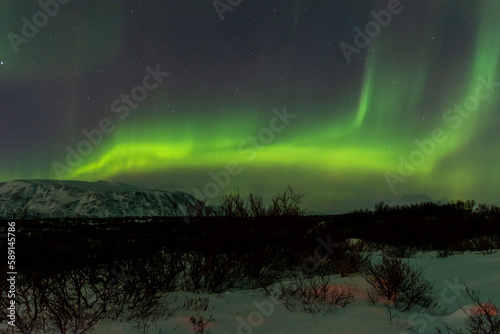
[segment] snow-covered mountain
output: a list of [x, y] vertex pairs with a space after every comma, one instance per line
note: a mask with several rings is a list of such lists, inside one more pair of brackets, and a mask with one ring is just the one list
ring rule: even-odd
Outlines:
[[182, 216], [187, 214], [187, 207], [192, 207], [201, 204], [194, 196], [180, 191], [168, 191], [156, 189], [150, 189], [122, 183], [71, 181], [39, 180], [18, 180], [0, 183], [0, 217], [9, 218], [21, 217], [54, 218], [79, 217], [105, 218], [118, 217]]

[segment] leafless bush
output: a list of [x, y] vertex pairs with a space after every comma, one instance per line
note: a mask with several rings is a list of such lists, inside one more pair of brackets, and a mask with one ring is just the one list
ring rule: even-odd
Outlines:
[[487, 221], [497, 221], [500, 216], [500, 207], [496, 205], [492, 204], [478, 204], [478, 205], [475, 211], [478, 215], [482, 217]]
[[45, 332], [54, 332], [80, 334], [91, 332], [96, 325], [101, 321], [105, 313], [105, 309], [101, 302], [99, 290], [102, 286], [102, 282], [92, 272], [82, 270], [53, 275], [53, 276], [32, 282], [34, 291], [31, 295], [34, 299], [30, 302], [40, 302], [42, 324]]
[[473, 238], [470, 241], [471, 247], [473, 251], [479, 251], [483, 253], [485, 255], [494, 254], [500, 246], [500, 241], [496, 235], [491, 235], [493, 236], [484, 236]]
[[314, 272], [320, 275], [339, 274], [343, 277], [357, 273], [362, 273], [369, 262], [370, 258], [370, 254], [366, 252], [363, 243], [355, 243], [351, 244], [346, 242], [341, 244], [335, 249], [333, 253], [322, 259], [316, 263]]
[[[180, 269], [175, 268], [176, 262], [175, 257], [158, 254], [147, 259], [132, 261], [123, 261], [118, 263], [88, 267], [49, 275], [42, 277], [36, 272], [28, 276], [19, 275], [16, 283], [17, 301], [16, 319], [17, 331], [24, 334], [37, 333], [62, 333], [81, 334], [91, 332], [102, 319], [107, 318], [135, 323], [144, 332], [154, 321], [171, 315], [176, 310], [170, 307], [168, 291], [173, 289], [172, 283]], [[1, 286], [1, 306], [7, 306], [8, 301], [4, 282]]]
[[280, 251], [275, 251], [272, 246], [268, 246], [256, 251], [251, 251], [241, 255], [240, 258], [243, 268], [244, 281], [241, 283], [256, 289], [259, 288], [264, 289], [265, 293], [269, 294], [271, 286], [282, 278], [287, 266], [284, 259], [281, 255]]
[[445, 248], [443, 249], [439, 249], [437, 252], [437, 257], [440, 258], [446, 258], [451, 255], [453, 255], [453, 251], [449, 248]]
[[272, 284], [276, 282], [283, 277], [283, 271], [267, 266], [262, 268], [262, 269], [257, 277], [249, 280], [252, 287], [259, 288], [263, 289], [266, 294], [271, 294], [270, 288]]
[[296, 216], [304, 214], [305, 210], [300, 207], [304, 194], [296, 194], [293, 189], [290, 185], [282, 194], [280, 193], [276, 194], [271, 203], [267, 211], [267, 215], [274, 216]]
[[191, 295], [188, 297], [186, 297], [184, 303], [183, 308], [187, 310], [191, 310], [196, 312], [201, 311], [205, 311], [207, 310], [209, 306], [210, 298], [208, 295], [202, 295], [199, 294], [195, 295]]
[[317, 313], [321, 311], [329, 311], [338, 308], [343, 308], [354, 301], [354, 295], [355, 289], [349, 286], [337, 286], [332, 283], [330, 276], [317, 276], [310, 278], [299, 272], [294, 272], [289, 280], [283, 281], [279, 283], [278, 288], [277, 295], [289, 311], [294, 311], [296, 307], [300, 307], [302, 311], [309, 313]]
[[188, 216], [199, 217], [210, 217], [222, 215], [227, 217], [244, 218], [251, 216], [257, 217], [266, 216], [295, 216], [302, 215], [306, 212], [300, 205], [305, 194], [296, 194], [290, 185], [283, 193], [279, 193], [275, 195], [267, 209], [263, 206], [262, 197], [250, 194], [247, 202], [244, 201], [237, 189], [233, 192], [221, 197], [219, 206], [215, 207], [206, 203], [199, 203], [195, 205], [187, 205], [187, 210]]
[[250, 214], [255, 217], [258, 217], [265, 216], [266, 212], [266, 210], [263, 204], [261, 196], [255, 196], [252, 194], [250, 194], [249, 197]]
[[384, 254], [390, 257], [403, 258], [410, 258], [416, 254], [417, 250], [415, 247], [410, 246], [401, 244], [402, 245], [387, 246], [383, 251]]
[[209, 205], [207, 200], [203, 201], [205, 202], [198, 202], [194, 204], [188, 203], [186, 203], [186, 209], [188, 218], [189, 217], [211, 217], [219, 215], [216, 209], [213, 205]]
[[467, 288], [466, 292], [470, 298], [474, 305], [474, 309], [469, 313], [465, 323], [466, 328], [473, 334], [500, 334], [500, 318], [498, 314], [498, 308], [489, 300], [485, 303], [480, 302], [479, 293], [472, 292]]
[[385, 215], [390, 212], [390, 207], [382, 201], [380, 201], [376, 203], [374, 207], [374, 214], [382, 216], [383, 215]]
[[479, 203], [476, 208], [475, 212], [476, 212], [480, 215], [486, 216], [490, 213], [492, 208], [493, 208], [493, 205], [491, 205], [484, 203]]
[[[461, 329], [453, 329], [447, 326], [445, 328], [448, 334], [452, 333], [453, 334], [500, 334], [500, 317], [498, 313], [498, 308], [489, 300], [486, 302], [481, 302], [480, 297], [478, 292], [473, 291], [466, 287], [465, 293], [470, 302], [472, 302], [472, 308], [468, 311], [464, 309], [460, 304], [460, 307], [467, 316], [464, 325], [466, 332]], [[437, 328], [437, 333], [442, 334], [443, 332], [441, 329]]]
[[[32, 279], [28, 281], [20, 274], [16, 283], [16, 305], [15, 322], [17, 330], [24, 334], [39, 333], [45, 331], [46, 321], [46, 317], [44, 311], [45, 307], [43, 305], [43, 295], [38, 284], [33, 284], [34, 280]], [[9, 300], [7, 297], [7, 291], [3, 288], [2, 295], [2, 307], [5, 311], [9, 306]]]
[[196, 317], [198, 318], [192, 317], [190, 318], [190, 322], [192, 323], [195, 334], [209, 334], [210, 332], [206, 330], [206, 328], [210, 322], [212, 322], [214, 319], [212, 315], [211, 315], [207, 318], [202, 316]]
[[[23, 334], [34, 333], [47, 333], [51, 332], [79, 334], [91, 332], [96, 325], [100, 322], [105, 315], [106, 311], [101, 299], [101, 292], [105, 287], [104, 281], [99, 279], [96, 273], [82, 269], [78, 271], [56, 274], [49, 277], [40, 278], [36, 273], [28, 279], [21, 276], [17, 283], [17, 305], [16, 320], [17, 330]], [[5, 304], [6, 300], [2, 297], [2, 303]]]
[[370, 305], [374, 306], [375, 305], [379, 302], [381, 297], [377, 291], [372, 287], [371, 289], [367, 289], [367, 298], [370, 304]]
[[243, 278], [243, 268], [241, 262], [236, 254], [228, 254], [213, 252], [209, 254], [205, 254], [195, 251], [184, 254], [183, 259], [185, 266], [182, 279], [185, 289], [195, 291], [206, 291], [219, 293], [224, 291], [233, 286]]
[[426, 281], [422, 276], [422, 267], [413, 267], [406, 261], [393, 257], [389, 257], [384, 255], [380, 263], [369, 265], [363, 275], [365, 279], [375, 290], [379, 295], [385, 297], [397, 308], [406, 311], [415, 307], [419, 309], [426, 309], [430, 312], [436, 305], [436, 300], [432, 292], [433, 284]]
[[247, 205], [244, 201], [240, 196], [239, 191], [236, 189], [234, 192], [223, 196], [220, 200], [220, 207], [222, 215], [228, 217], [245, 218], [249, 216], [249, 211]]
[[[149, 327], [160, 319], [165, 319], [172, 316], [177, 310], [169, 295], [164, 295], [145, 287], [141, 286], [130, 289], [126, 289], [122, 292], [119, 293], [120, 303], [125, 306], [121, 311], [118, 317], [115, 316], [111, 319], [119, 320], [123, 322], [133, 322], [137, 328], [142, 330], [143, 333], [146, 333]], [[130, 291], [132, 289], [132, 295], [127, 295]]]
[[391, 325], [395, 322], [397, 324], [399, 324], [399, 317], [397, 314], [393, 313], [393, 305], [390, 305], [392, 304], [385, 302], [387, 303], [384, 303], [385, 308], [386, 308], [389, 320], [389, 322]]
[[176, 276], [178, 268], [167, 268], [171, 260], [167, 254], [157, 254], [150, 258], [118, 263], [119, 267], [107, 267], [100, 271], [105, 280], [106, 285], [102, 292], [102, 298], [103, 304], [106, 308], [106, 316], [111, 319], [126, 322], [133, 322], [138, 329], [142, 329], [143, 333], [154, 323], [161, 319], [168, 318], [176, 312], [176, 308], [173, 304], [169, 292], [173, 289], [172, 282]]
[[362, 243], [358, 243], [354, 244], [344, 243], [336, 254], [338, 254], [334, 259], [334, 264], [338, 267], [338, 272], [342, 277], [356, 273], [360, 273], [364, 271], [370, 260], [370, 255], [364, 252], [363, 245]]
[[211, 321], [215, 320], [212, 315], [207, 317], [202, 314], [209, 309], [210, 296], [198, 295], [195, 296], [193, 295], [186, 298], [183, 307], [187, 310], [195, 311], [195, 315], [190, 318], [190, 321], [196, 334], [207, 334], [210, 332], [205, 329]]

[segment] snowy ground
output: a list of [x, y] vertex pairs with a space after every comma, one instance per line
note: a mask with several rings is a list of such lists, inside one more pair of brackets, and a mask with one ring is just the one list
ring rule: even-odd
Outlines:
[[[210, 295], [209, 308], [197, 314], [194, 310], [179, 309], [172, 317], [154, 324], [146, 332], [150, 334], [178, 333], [180, 334], [195, 333], [193, 326], [190, 322], [189, 318], [202, 316], [207, 318], [212, 315], [214, 319], [205, 329], [205, 333], [219, 334], [284, 333], [341, 333], [345, 334], [436, 333], [436, 327], [443, 326], [445, 320], [453, 329], [463, 328], [463, 323], [466, 316], [459, 303], [467, 310], [471, 303], [463, 295], [464, 283], [470, 288], [480, 293], [481, 301], [485, 302], [490, 298], [495, 305], [500, 308], [500, 251], [487, 256], [477, 252], [451, 256], [447, 258], [437, 258], [436, 252], [420, 253], [410, 259], [411, 263], [424, 267], [425, 278], [435, 282], [435, 290], [440, 300], [440, 305], [448, 307], [443, 317], [435, 317], [414, 312], [401, 312], [392, 310], [392, 322], [389, 317], [389, 313], [384, 304], [370, 305], [366, 297], [366, 290], [370, 287], [364, 279], [356, 275], [349, 277], [333, 276], [334, 282], [339, 285], [350, 285], [357, 289], [355, 301], [344, 308], [327, 313], [310, 314], [299, 311], [290, 312], [279, 301], [268, 296], [261, 290], [232, 290], [220, 295]], [[93, 333], [119, 334], [126, 333], [143, 333], [131, 324], [112, 322], [104, 320]], [[188, 293], [176, 293], [178, 302], [190, 297]]]

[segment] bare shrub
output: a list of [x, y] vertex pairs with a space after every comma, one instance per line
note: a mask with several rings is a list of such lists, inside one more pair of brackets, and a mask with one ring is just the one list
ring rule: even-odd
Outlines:
[[390, 211], [390, 207], [382, 201], [380, 201], [376, 203], [374, 207], [374, 214], [381, 216], [387, 215]]
[[437, 252], [437, 257], [440, 258], [446, 258], [451, 255], [453, 255], [453, 251], [449, 248], [445, 248], [443, 249], [439, 249]]
[[186, 298], [183, 307], [188, 310], [194, 311], [195, 315], [190, 318], [190, 321], [196, 334], [210, 334], [206, 329], [209, 323], [213, 321], [214, 319], [212, 315], [208, 316], [203, 315], [209, 308], [210, 297], [205, 295], [192, 295]]
[[497, 236], [495, 235], [491, 235], [493, 236], [484, 236], [473, 238], [470, 241], [471, 247], [473, 251], [478, 251], [485, 255], [487, 255], [494, 254], [497, 250], [498, 246], [499, 248], [500, 243]]
[[284, 260], [278, 254], [273, 252], [272, 247], [269, 247], [261, 251], [249, 252], [241, 255], [241, 262], [243, 269], [244, 282], [241, 283], [254, 288], [262, 288], [268, 295], [270, 292], [270, 287], [282, 277], [286, 267]]
[[304, 194], [296, 194], [292, 187], [288, 186], [288, 187], [282, 194], [280, 193], [276, 194], [272, 200], [270, 206], [267, 211], [267, 215], [274, 216], [293, 216], [304, 215], [305, 210], [300, 207]]
[[258, 217], [265, 216], [266, 212], [266, 210], [263, 204], [262, 197], [260, 196], [255, 196], [252, 194], [250, 194], [249, 197], [250, 214], [255, 217]]
[[337, 286], [332, 283], [330, 276], [317, 276], [310, 278], [299, 272], [294, 272], [290, 279], [279, 283], [277, 295], [287, 309], [293, 312], [298, 306], [303, 311], [309, 313], [317, 313], [323, 311], [330, 311], [337, 308], [343, 308], [354, 301], [354, 295], [355, 289], [349, 286]]
[[387, 246], [383, 251], [383, 253], [387, 255], [387, 256], [399, 258], [410, 258], [415, 255], [417, 251], [415, 247], [410, 246], [402, 244], [398, 245], [392, 246]]
[[249, 216], [249, 211], [246, 204], [240, 195], [238, 190], [236, 188], [235, 191], [229, 194], [223, 196], [220, 200], [220, 209], [222, 215], [228, 217], [245, 218]]
[[214, 319], [212, 315], [211, 315], [207, 318], [202, 316], [196, 317], [198, 318], [192, 317], [190, 318], [190, 322], [192, 323], [195, 334], [209, 334], [210, 332], [206, 330], [206, 328], [210, 322], [212, 322]]
[[[124, 261], [117, 263], [83, 268], [42, 277], [37, 273], [32, 273], [29, 278], [22, 275], [18, 275], [16, 302], [17, 306], [16, 319], [17, 330], [23, 334], [34, 333], [64, 333], [81, 334], [91, 332], [102, 319], [107, 318], [114, 320], [133, 322], [145, 332], [150, 325], [157, 320], [171, 315], [175, 310], [169, 307], [169, 295], [165, 292], [172, 289], [171, 283], [177, 269], [171, 271], [159, 266], [168, 262], [162, 257], [153, 256], [152, 258], [136, 261]], [[9, 301], [2, 292], [1, 302], [3, 307]]]
[[212, 205], [208, 205], [208, 200], [202, 201], [204, 202], [198, 201], [196, 204], [186, 203], [186, 208], [188, 218], [189, 217], [210, 217], [217, 216], [218, 212], [216, 208]]
[[369, 265], [363, 275], [365, 279], [375, 290], [379, 295], [387, 298], [395, 307], [404, 311], [414, 308], [432, 310], [436, 305], [435, 298], [432, 292], [433, 284], [426, 281], [422, 276], [422, 267], [413, 267], [406, 261], [393, 257], [389, 257], [384, 255], [380, 263]]
[[377, 304], [380, 300], [381, 297], [376, 290], [372, 287], [371, 289], [367, 289], [367, 298], [369, 302], [370, 305], [373, 306]]
[[195, 295], [191, 295], [185, 298], [184, 305], [183, 303], [183, 308], [187, 310], [198, 311], [205, 311], [207, 310], [209, 306], [210, 298], [208, 295], [197, 294]]
[[487, 217], [489, 213], [490, 213], [493, 206], [485, 203], [479, 203], [476, 208], [475, 212], [479, 214], [480, 215], [485, 216]]
[[469, 313], [468, 317], [465, 322], [465, 326], [470, 332], [474, 334], [478, 333], [485, 334], [500, 334], [500, 318], [498, 315], [498, 310], [496, 306], [489, 301], [485, 303], [481, 303], [479, 300], [479, 295], [471, 292], [470, 298], [474, 301], [475, 306], [471, 313]]
[[191, 252], [187, 253], [182, 257], [185, 264], [182, 280], [184, 283], [184, 288], [193, 291], [204, 291], [220, 293], [232, 287], [243, 278], [243, 270], [241, 262], [236, 254], [221, 253], [213, 252], [206, 255], [200, 252]]
[[[445, 327], [447, 333], [458, 334], [500, 334], [500, 317], [498, 313], [498, 308], [489, 300], [486, 302], [481, 302], [480, 297], [478, 292], [473, 291], [466, 287], [465, 293], [470, 302], [472, 302], [472, 307], [469, 311], [465, 310], [460, 304], [461, 309], [467, 316], [464, 325], [466, 332], [461, 329], [453, 329], [448, 326]], [[442, 334], [443, 332], [441, 329], [437, 328], [437, 333]]]
[[[33, 278], [28, 280], [20, 274], [16, 283], [16, 303], [15, 322], [17, 330], [24, 334], [39, 333], [45, 331], [46, 321], [46, 317], [44, 313], [43, 298], [43, 292], [40, 288], [38, 281]], [[5, 311], [9, 306], [9, 300], [7, 297], [7, 290], [3, 289], [1, 296], [2, 296], [2, 307]], [[2, 288], [4, 285], [2, 282]]]
[[42, 312], [37, 318], [43, 320], [39, 323], [43, 328], [45, 332], [53, 332], [81, 334], [89, 332], [100, 322], [105, 313], [105, 309], [101, 303], [98, 289], [102, 286], [97, 282], [97, 278], [92, 272], [82, 270], [65, 273], [57, 274], [47, 278], [31, 282], [32, 286], [31, 292], [24, 298], [33, 298], [28, 302], [33, 305], [39, 303], [39, 308]]
[[[125, 306], [119, 316], [113, 318], [125, 322], [133, 322], [137, 328], [142, 330], [143, 334], [147, 332], [148, 328], [159, 320], [167, 318], [173, 315], [177, 311], [171, 299], [169, 295], [163, 295], [156, 291], [144, 286], [134, 287], [130, 289], [125, 289], [119, 293], [120, 304], [125, 305]], [[131, 295], [127, 295], [130, 291]]]
[[131, 322], [145, 334], [149, 327], [160, 319], [170, 317], [175, 313], [176, 309], [172, 304], [168, 291], [170, 291], [173, 278], [168, 275], [174, 275], [176, 269], [166, 269], [168, 261], [165, 254], [157, 254], [148, 259], [138, 259], [131, 261], [124, 261], [108, 266], [104, 266], [100, 271], [106, 285], [101, 290], [102, 302], [106, 309], [106, 316], [112, 320], [118, 320], [122, 322]]
[[351, 243], [344, 243], [341, 247], [337, 257], [335, 257], [334, 264], [338, 267], [338, 272], [342, 277], [350, 275], [355, 273], [359, 273], [364, 272], [365, 268], [369, 264], [370, 256], [369, 254], [364, 252], [364, 245], [361, 243], [349, 244]]

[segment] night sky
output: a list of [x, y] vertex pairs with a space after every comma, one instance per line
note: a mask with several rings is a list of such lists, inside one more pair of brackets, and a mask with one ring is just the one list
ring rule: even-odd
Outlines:
[[479, 1], [318, 1], [223, 0], [219, 1], [126, 1], [2, 1], [0, 13], [0, 182], [21, 179], [52, 179], [123, 182], [186, 191], [217, 204], [218, 196], [238, 188], [245, 197], [250, 192], [268, 198], [290, 185], [305, 195], [305, 206], [314, 212], [341, 212], [368, 207], [381, 200], [392, 204], [421, 194], [433, 199], [474, 199], [479, 202], [499, 203], [500, 158], [500, 1]]

